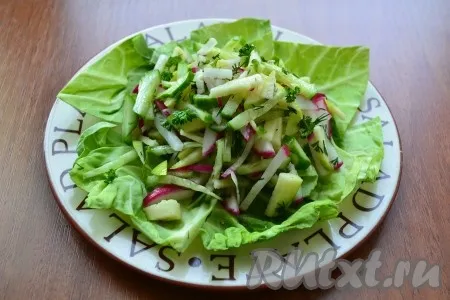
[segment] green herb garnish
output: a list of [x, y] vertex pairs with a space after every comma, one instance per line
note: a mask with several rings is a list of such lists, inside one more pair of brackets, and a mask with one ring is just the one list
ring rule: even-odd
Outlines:
[[192, 121], [193, 119], [197, 118], [197, 116], [195, 112], [189, 109], [185, 109], [183, 110], [175, 111], [163, 122], [162, 126], [169, 130], [174, 129], [172, 128], [177, 128], [187, 123]]
[[108, 184], [112, 183], [115, 178], [117, 177], [114, 169], [110, 169], [109, 171], [105, 173], [105, 177], [106, 177], [104, 181], [107, 185]]
[[239, 50], [239, 56], [242, 57], [246, 56], [250, 56], [251, 52], [255, 49], [255, 46], [251, 44], [246, 44], [241, 48]]
[[313, 131], [315, 126], [319, 124], [328, 118], [328, 114], [326, 113], [320, 116], [314, 120], [312, 120], [312, 118], [308, 116], [303, 116], [298, 125], [300, 129], [299, 133], [301, 138], [307, 138]]
[[287, 94], [286, 96], [286, 100], [289, 104], [290, 103], [294, 101], [295, 101], [297, 94], [301, 93], [300, 92], [300, 88], [296, 86], [296, 87], [292, 88], [294, 89], [287, 87], [285, 89]]
[[164, 70], [161, 74], [161, 79], [165, 81], [169, 81], [171, 80], [173, 76], [171, 72], [165, 71]]

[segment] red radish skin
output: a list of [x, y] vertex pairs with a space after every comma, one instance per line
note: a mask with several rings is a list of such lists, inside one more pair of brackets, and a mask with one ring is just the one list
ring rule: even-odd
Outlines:
[[288, 146], [287, 145], [283, 145], [282, 148], [285, 154], [285, 155], [289, 157], [290, 155], [290, 150]]
[[139, 91], [139, 85], [136, 85], [133, 90], [132, 93], [137, 94]]
[[164, 116], [168, 117], [171, 113], [170, 109], [164, 104], [165, 103], [159, 100], [156, 100], [155, 103], [158, 108], [162, 113]]
[[337, 163], [334, 167], [335, 170], [340, 170], [341, 166], [342, 168], [343, 162], [344, 161], [341, 161]]
[[248, 142], [252, 136], [256, 133], [252, 126], [250, 124], [246, 124], [248, 125], [244, 127], [241, 129], [241, 132], [245, 140]]
[[299, 205], [304, 201], [304, 197], [300, 197], [300, 198], [295, 199], [293, 203], [294, 203], [294, 206], [298, 206]]
[[273, 158], [276, 154], [272, 144], [270, 142], [263, 139], [258, 139], [255, 143], [254, 148], [254, 152], [258, 155], [264, 158]]
[[194, 195], [193, 191], [187, 190], [179, 187], [175, 185], [165, 185], [155, 189], [143, 199], [143, 206], [146, 207], [150, 205], [159, 203], [160, 201], [169, 199], [180, 200], [185, 200], [190, 198]]
[[199, 70], [198, 69], [197, 67], [192, 67], [192, 69], [191, 69], [193, 73], [195, 73]]
[[213, 169], [213, 167], [212, 165], [204, 164], [193, 164], [195, 165], [191, 165], [175, 169], [171, 169], [172, 171], [177, 172], [189, 172], [191, 171], [199, 173], [212, 173]]
[[223, 104], [222, 97], [217, 97], [218, 106], [221, 107], [223, 107]]
[[138, 122], [139, 129], [140, 127], [142, 129], [143, 128], [145, 124], [143, 119], [139, 119]]
[[263, 173], [264, 172], [255, 172], [248, 175], [248, 176], [253, 179], [257, 179], [261, 177]]
[[205, 157], [212, 153], [215, 149], [215, 144], [218, 138], [217, 133], [208, 128], [206, 130], [205, 128], [205, 133], [203, 143], [202, 151], [202, 155]]
[[239, 206], [237, 202], [237, 198], [233, 195], [222, 201], [222, 203], [225, 209], [226, 210], [233, 215], [237, 216], [241, 213], [240, 212]]

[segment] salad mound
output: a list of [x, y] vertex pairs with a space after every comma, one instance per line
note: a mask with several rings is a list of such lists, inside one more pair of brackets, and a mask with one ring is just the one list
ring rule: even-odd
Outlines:
[[86, 207], [113, 210], [125, 218], [155, 243], [169, 245], [182, 253], [198, 235], [207, 249], [221, 250], [271, 238], [286, 230], [308, 228], [320, 221], [337, 217], [338, 204], [364, 181], [375, 181], [383, 156], [381, 121], [377, 118], [355, 126], [352, 120], [364, 94], [368, 80], [368, 49], [363, 47], [335, 47], [274, 41], [269, 20], [243, 19], [234, 22], [214, 24], [192, 32], [190, 38], [181, 42], [171, 42], [154, 49], [148, 47], [144, 37], [140, 34], [122, 42], [97, 61], [79, 72], [59, 93], [58, 98], [101, 120], [82, 133], [77, 148], [78, 157], [69, 175], [76, 185], [87, 192]]

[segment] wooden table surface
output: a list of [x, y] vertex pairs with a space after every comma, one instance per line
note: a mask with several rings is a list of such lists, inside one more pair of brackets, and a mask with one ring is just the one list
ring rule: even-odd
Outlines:
[[111, 43], [138, 30], [168, 22], [192, 18], [215, 17], [237, 18], [247, 16], [270, 18], [274, 24], [297, 31], [325, 43], [342, 45], [363, 44], [371, 48], [371, 79], [388, 103], [397, 122], [403, 146], [403, 174], [398, 196], [384, 222], [368, 240], [352, 254], [350, 258], [367, 258], [372, 248], [381, 248], [385, 263], [379, 272], [389, 275], [396, 261], [403, 259], [425, 259], [441, 266], [441, 288], [413, 289], [409, 283], [399, 289], [351, 289], [335, 290], [257, 291], [252, 294], [261, 298], [284, 297], [288, 299], [310, 298], [337, 299], [450, 299], [450, 134], [450, 4], [449, 0], [355, 1], [241, 1], [147, 1], [115, 0], [105, 1], [83, 0], [39, 0], [35, 1], [1, 0], [0, 5], [0, 246], [0, 297], [7, 299], [118, 299], [183, 297], [203, 299], [214, 297], [249, 297], [249, 293], [208, 292], [171, 285], [136, 273], [109, 258], [83, 239], [66, 221], [53, 198], [47, 179], [42, 148], [45, 123], [58, 91], [87, 60]]

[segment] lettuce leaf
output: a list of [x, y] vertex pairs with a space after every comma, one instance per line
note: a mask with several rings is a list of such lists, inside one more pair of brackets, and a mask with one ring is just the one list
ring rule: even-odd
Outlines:
[[79, 158], [86, 156], [92, 151], [98, 148], [106, 146], [112, 146], [121, 144], [121, 139], [120, 134], [112, 130], [118, 125], [112, 123], [106, 122], [99, 122], [86, 129], [81, 135], [77, 145], [77, 153]]
[[142, 170], [140, 167], [126, 166], [118, 169], [115, 172], [116, 177], [109, 183], [106, 181], [98, 181], [87, 196], [85, 206], [90, 208], [105, 209], [113, 209], [126, 215], [133, 215], [137, 213], [141, 210], [142, 202], [146, 194], [146, 189], [141, 177]]
[[[61, 90], [57, 97], [80, 110], [89, 114], [110, 122], [121, 123], [123, 115], [121, 110], [123, 105], [124, 98], [128, 85], [128, 73], [132, 70], [142, 66], [148, 65], [148, 61], [145, 57], [141, 56], [134, 46], [133, 39], [128, 39], [112, 49], [93, 64], [83, 69], [71, 79], [67, 85]], [[150, 55], [149, 51], [146, 55]]]
[[261, 240], [266, 240], [288, 230], [309, 228], [318, 222], [336, 217], [338, 213], [338, 209], [336, 205], [333, 201], [316, 201], [305, 204], [293, 214], [283, 221], [279, 223], [270, 220], [266, 220], [249, 215], [245, 215], [238, 217], [234, 217], [222, 208], [218, 206], [215, 208], [203, 226], [201, 236], [204, 247], [209, 250], [224, 250], [232, 247], [236, 247]]
[[381, 121], [378, 117], [366, 122], [350, 127], [347, 131], [340, 145], [342, 148], [336, 147], [339, 155], [344, 162], [340, 170], [329, 175], [319, 178], [319, 182], [311, 195], [311, 199], [317, 200], [326, 199], [331, 199], [338, 202], [342, 201], [358, 187], [362, 181], [375, 181], [379, 172], [384, 153], [383, 138]]
[[360, 105], [367, 86], [369, 75], [369, 48], [357, 46], [353, 47], [334, 47], [330, 46], [301, 44], [276, 41], [274, 44], [274, 55], [283, 60], [286, 68], [290, 71], [299, 76], [309, 76], [320, 92], [326, 94], [328, 100], [337, 106], [345, 115], [345, 119], [335, 118], [337, 134], [342, 137]]
[[215, 38], [218, 42], [217, 47], [222, 47], [232, 38], [238, 36], [244, 39], [247, 43], [255, 45], [261, 55], [267, 58], [273, 57], [273, 41], [271, 24], [269, 20], [262, 20], [249, 18], [245, 18], [229, 23], [221, 23], [215, 24], [201, 28], [192, 32], [190, 37], [194, 41], [201, 43], [205, 43], [210, 38]]
[[349, 128], [340, 143], [342, 148], [353, 156], [359, 159], [361, 164], [361, 168], [358, 177], [361, 180], [371, 182], [375, 181], [378, 175], [382, 161], [384, 156], [383, 135], [381, 121], [379, 117], [376, 118]]
[[[142, 167], [142, 164], [136, 152], [135, 159], [129, 162], [123, 160], [124, 155], [133, 151], [135, 152], [134, 148], [130, 146], [123, 146], [105, 146], [91, 151], [85, 156], [77, 158], [72, 169], [69, 174], [70, 174], [71, 178], [77, 186], [88, 192], [101, 181], [108, 181], [117, 176], [118, 168], [125, 166], [137, 166]], [[114, 174], [109, 170], [96, 176], [88, 178], [85, 178], [85, 174], [90, 171], [97, 170], [105, 165], [111, 163], [113, 166]]]

